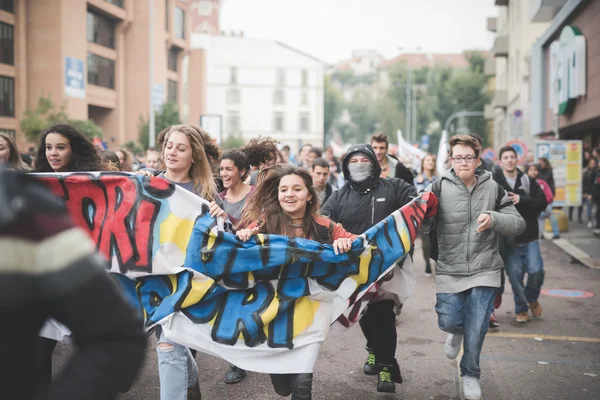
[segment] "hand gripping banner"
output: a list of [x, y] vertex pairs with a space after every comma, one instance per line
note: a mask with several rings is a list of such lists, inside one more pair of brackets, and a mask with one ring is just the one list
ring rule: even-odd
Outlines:
[[99, 254], [109, 261], [109, 269], [117, 279], [130, 302], [143, 316], [147, 330], [159, 324], [170, 340], [220, 357], [242, 368], [259, 372], [290, 373], [312, 372], [320, 347], [334, 323], [348, 326], [359, 319], [366, 293], [376, 291], [384, 277], [411, 251], [423, 218], [436, 214], [437, 200], [433, 194], [425, 193], [392, 214], [354, 240], [351, 252], [335, 256], [331, 246], [305, 239], [259, 234], [243, 244], [235, 235], [219, 229], [218, 221], [208, 215], [208, 202], [166, 180], [122, 173], [68, 173], [64, 174], [35, 174], [63, 199], [76, 223], [90, 234]]

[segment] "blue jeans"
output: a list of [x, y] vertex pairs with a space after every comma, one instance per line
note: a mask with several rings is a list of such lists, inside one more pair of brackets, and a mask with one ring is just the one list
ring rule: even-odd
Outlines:
[[[544, 281], [544, 267], [538, 240], [535, 240], [524, 245], [513, 245], [508, 248], [505, 267], [512, 287], [515, 304], [515, 313], [528, 312], [528, 304], [538, 300], [541, 288]], [[525, 287], [523, 282], [525, 273], [528, 275]]]
[[453, 334], [464, 334], [464, 340], [463, 344], [464, 352], [460, 363], [461, 375], [480, 378], [480, 356], [485, 336], [488, 330], [490, 317], [497, 288], [491, 287], [475, 287], [459, 293], [438, 293], [435, 309], [438, 315], [438, 325], [441, 330]]
[[548, 205], [546, 210], [540, 214], [542, 215], [538, 216], [539, 231], [540, 238], [545, 230], [545, 219], [548, 217], [550, 220], [552, 231], [554, 236], [560, 236], [560, 231], [558, 223], [556, 216], [552, 212], [552, 206]]
[[[198, 378], [198, 367], [190, 351], [187, 347], [182, 346], [169, 341], [165, 338], [164, 333], [160, 333], [157, 350], [158, 358], [158, 367], [160, 383], [160, 400], [187, 400], [187, 389], [194, 386]], [[160, 344], [168, 344], [172, 346], [165, 347]]]

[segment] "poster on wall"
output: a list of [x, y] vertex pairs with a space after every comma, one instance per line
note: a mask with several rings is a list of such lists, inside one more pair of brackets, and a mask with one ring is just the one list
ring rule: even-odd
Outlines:
[[553, 205], [557, 207], [570, 206], [580, 206], [582, 203], [582, 141], [578, 140], [554, 140], [550, 141], [536, 141], [535, 146], [535, 156], [536, 162], [543, 157], [548, 159], [553, 170], [553, 176], [555, 184], [555, 193]]
[[83, 60], [67, 56], [65, 59], [65, 86], [64, 88], [66, 96], [81, 99], [85, 99], [85, 83], [84, 64]]

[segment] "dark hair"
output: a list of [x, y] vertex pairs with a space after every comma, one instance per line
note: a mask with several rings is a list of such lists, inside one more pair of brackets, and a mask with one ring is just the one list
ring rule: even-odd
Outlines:
[[329, 164], [325, 159], [321, 158], [317, 158], [313, 161], [312, 166], [312, 171], [317, 166], [330, 169], [330, 166]]
[[458, 145], [462, 145], [470, 147], [474, 150], [474, 154], [476, 158], [479, 158], [480, 153], [481, 149], [481, 146], [477, 140], [471, 136], [466, 134], [459, 134], [461, 135], [456, 135], [450, 138], [449, 142], [450, 152], [450, 156], [452, 156], [452, 150], [454, 146]]
[[500, 149], [498, 158], [501, 159], [503, 154], [504, 153], [508, 151], [512, 151], [515, 155], [516, 156], [518, 157], [518, 155], [515, 149], [511, 146], [505, 146]]
[[284, 145], [281, 149], [281, 151], [286, 151], [290, 152], [290, 146], [288, 145]]
[[535, 164], [529, 164], [526, 169], [526, 173], [528, 173], [530, 168], [535, 168], [536, 170], [537, 168], [538, 174], [540, 170], [539, 165]]
[[[548, 159], [549, 158], [544, 157], [540, 157], [538, 160], [540, 168], [543, 169], [547, 169], [545, 168], [552, 170], [552, 168], [551, 164]], [[545, 166], [543, 168], [542, 165], [541, 161], [543, 161]]]
[[375, 133], [377, 134], [373, 134], [371, 137], [370, 143], [376, 142], [380, 143], [384, 142], [386, 145], [386, 150], [389, 146], [389, 140], [387, 135], [383, 133]]
[[249, 173], [250, 169], [250, 164], [247, 155], [242, 151], [237, 149], [233, 149], [225, 152], [220, 158], [220, 161], [227, 159], [227, 160], [231, 160], [239, 171], [243, 170], [245, 171], [241, 178], [243, 182], [246, 179]]
[[115, 152], [107, 150], [105, 150], [100, 153], [101, 161], [104, 164], [110, 167], [111, 166], [116, 167], [117, 171], [121, 171], [121, 166], [118, 155]]
[[258, 136], [258, 138], [254, 138], [249, 141], [248, 144], [241, 149], [247, 156], [250, 165], [257, 167], [261, 164], [276, 159], [277, 153], [277, 142], [274, 138]]
[[25, 153], [21, 153], [21, 158], [26, 165], [30, 168], [31, 168], [33, 164], [33, 160], [31, 156], [29, 154]]
[[149, 146], [151, 147], [148, 147], [146, 151], [149, 152], [160, 152], [160, 150], [158, 150], [158, 148], [154, 146]]
[[66, 124], [58, 124], [49, 128], [41, 134], [36, 159], [35, 172], [54, 172], [46, 157], [46, 137], [51, 133], [60, 134], [68, 140], [71, 147], [71, 156], [68, 164], [66, 167], [69, 172], [86, 171], [103, 171], [104, 169], [101, 163], [100, 157], [91, 141], [74, 127]]
[[483, 144], [483, 138], [479, 135], [474, 133], [470, 133], [469, 135], [478, 141], [480, 146], [484, 145]]
[[299, 154], [301, 153], [304, 148], [308, 147], [312, 149], [313, 147], [312, 145], [307, 143], [308, 144], [304, 144], [299, 148], [298, 153]]
[[322, 149], [321, 149], [317, 147], [313, 147], [309, 152], [309, 154], [312, 153], [316, 153], [314, 154], [318, 157], [316, 158], [321, 158], [323, 153]]
[[303, 217], [303, 228], [308, 237], [314, 237], [317, 229], [313, 217], [319, 213], [318, 196], [313, 186], [312, 177], [306, 169], [287, 164], [282, 164], [267, 168], [263, 170], [262, 176], [257, 185], [256, 191], [248, 199], [244, 209], [240, 226], [248, 226], [253, 222], [258, 221], [259, 230], [263, 233], [284, 235], [294, 237], [295, 231], [292, 227], [292, 221], [283, 211], [279, 203], [278, 194], [280, 181], [284, 176], [297, 175], [302, 179], [312, 197], [307, 203], [305, 215]]

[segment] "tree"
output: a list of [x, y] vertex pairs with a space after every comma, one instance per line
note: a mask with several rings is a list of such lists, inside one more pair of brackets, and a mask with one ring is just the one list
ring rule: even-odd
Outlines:
[[240, 137], [231, 135], [230, 135], [222, 142], [221, 147], [224, 149], [237, 149], [241, 148], [246, 144], [245, 140]]
[[[168, 102], [163, 104], [157, 112], [155, 112], [155, 133], [157, 133], [164, 129], [169, 127], [169, 126], [181, 124], [180, 118], [177, 106], [177, 104], [173, 102]], [[139, 118], [139, 142], [145, 150], [149, 147], [149, 120], [145, 119], [141, 116]]]
[[344, 101], [341, 93], [336, 87], [332, 85], [330, 77], [325, 77], [324, 84], [324, 134], [327, 135], [332, 127], [334, 122], [340, 114], [343, 108], [343, 103]]
[[66, 104], [62, 104], [60, 107], [56, 108], [50, 96], [41, 96], [35, 109], [31, 110], [29, 109], [25, 111], [20, 123], [20, 127], [27, 139], [31, 142], [36, 142], [39, 136], [43, 131], [52, 126], [58, 124], [68, 124], [73, 126], [85, 135], [91, 140], [95, 137], [103, 138], [103, 133], [100, 127], [91, 120], [70, 119], [66, 111]]

